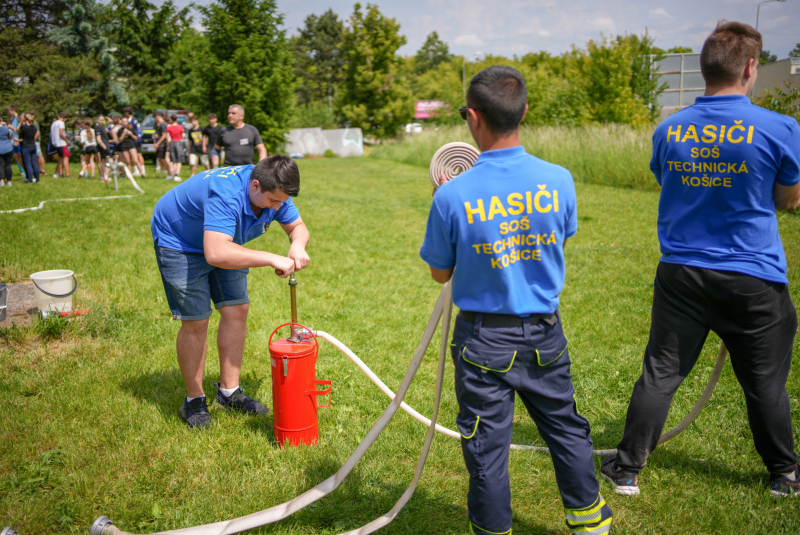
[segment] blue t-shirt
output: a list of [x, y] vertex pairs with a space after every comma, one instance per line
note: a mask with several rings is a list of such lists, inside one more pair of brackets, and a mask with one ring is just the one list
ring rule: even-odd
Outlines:
[[13, 151], [13, 146], [11, 140], [11, 135], [12, 133], [8, 126], [0, 126], [0, 154], [6, 154]]
[[800, 128], [796, 120], [751, 104], [747, 97], [739, 95], [699, 97], [695, 104], [665, 119], [657, 128], [653, 137], [653, 156], [650, 167], [662, 188], [659, 203], [658, 230], [663, 262], [741, 273], [770, 281], [786, 284], [786, 258], [779, 234], [773, 196], [774, 185], [792, 186], [800, 181]]
[[203, 253], [203, 230], [217, 231], [233, 237], [233, 242], [240, 245], [252, 240], [265, 233], [273, 219], [284, 225], [295, 221], [300, 216], [290, 197], [278, 210], [264, 209], [257, 218], [254, 214], [249, 201], [248, 190], [253, 165], [249, 165], [203, 171], [166, 193], [156, 204], [151, 224], [151, 231], [155, 242], [158, 246], [185, 252]]
[[476, 312], [523, 316], [551, 313], [557, 309], [565, 278], [563, 242], [577, 232], [577, 210], [574, 184], [571, 174], [565, 169], [527, 154], [522, 146], [483, 152], [472, 168], [439, 188], [434, 197], [420, 254], [423, 260], [436, 269], [446, 270], [455, 267], [452, 279], [453, 301], [461, 309]]
[[129, 119], [129, 123], [131, 126], [133, 130], [137, 135], [137, 139], [140, 143], [142, 139], [142, 130], [140, 129], [138, 121], [137, 121], [133, 115]]

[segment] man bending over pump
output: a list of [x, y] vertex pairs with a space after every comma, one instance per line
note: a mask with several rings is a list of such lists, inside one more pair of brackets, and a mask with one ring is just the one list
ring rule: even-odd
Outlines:
[[[246, 413], [264, 415], [270, 412], [262, 404], [244, 395], [239, 383], [249, 306], [247, 275], [250, 267], [272, 267], [284, 278], [308, 265], [309, 259], [306, 249], [310, 235], [290, 197], [297, 196], [300, 188], [299, 169], [291, 158], [277, 155], [262, 160], [256, 166], [248, 165], [202, 172], [168, 192], [157, 202], [151, 224], [157, 261], [173, 318], [182, 322], [176, 345], [179, 366], [187, 388], [187, 396], [179, 412], [189, 428], [205, 428], [212, 423], [202, 385], [205, 361], [207, 331], [212, 301], [220, 313], [217, 341], [220, 363], [220, 382], [213, 385], [217, 388], [216, 400], [222, 407], [237, 409]], [[272, 221], [277, 221], [286, 233], [291, 243], [287, 257], [246, 248], [241, 245], [265, 233]]]
[[527, 154], [519, 140], [519, 124], [527, 111], [527, 88], [521, 73], [509, 67], [494, 66], [473, 76], [467, 94], [467, 106], [459, 110], [482, 153], [473, 167], [436, 190], [420, 255], [429, 265], [433, 279], [443, 284], [452, 278], [453, 302], [460, 308], [451, 345], [459, 413], [456, 422], [461, 435], [462, 450], [470, 477], [467, 501], [471, 535], [511, 534], [512, 518], [508, 463], [515, 399], [517, 392], [551, 452], [567, 523], [573, 534], [604, 534], [609, 532], [613, 513], [597, 490], [589, 422], [577, 413], [567, 343], [557, 309], [565, 278], [564, 244], [577, 230], [576, 197], [572, 175], [565, 169]]
[[788, 291], [787, 264], [779, 233], [775, 210], [796, 208], [800, 203], [800, 129], [796, 120], [751, 104], [747, 95], [755, 84], [762, 43], [761, 35], [750, 26], [736, 22], [722, 22], [707, 39], [699, 57], [707, 91], [696, 103], [664, 120], [654, 132], [651, 168], [661, 188], [658, 216], [658, 234], [662, 256], [655, 277], [649, 341], [645, 349], [643, 374], [635, 384], [618, 453], [603, 460], [601, 472], [622, 495], [639, 495], [638, 476], [658, 442], [676, 390], [695, 365], [710, 329], [717, 333], [728, 348], [733, 369], [745, 395], [748, 417], [756, 449], [770, 473], [771, 494], [776, 497], [800, 496], [800, 484], [793, 435], [790, 401], [786, 388], [797, 322], [796, 312]]

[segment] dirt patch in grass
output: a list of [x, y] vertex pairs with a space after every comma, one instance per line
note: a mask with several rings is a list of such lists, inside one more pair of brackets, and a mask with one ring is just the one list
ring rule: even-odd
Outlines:
[[29, 280], [20, 282], [8, 284], [8, 307], [6, 311], [6, 317], [4, 321], [0, 321], [0, 327], [9, 327], [15, 323], [21, 325], [28, 325], [32, 323], [33, 318], [38, 311], [32, 281]]

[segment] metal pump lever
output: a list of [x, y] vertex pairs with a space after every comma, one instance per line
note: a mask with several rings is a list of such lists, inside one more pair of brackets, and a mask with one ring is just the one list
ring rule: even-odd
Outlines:
[[[291, 308], [291, 320], [293, 324], [297, 324], [296, 288], [297, 284], [296, 275], [294, 272], [290, 275], [288, 283], [290, 288]], [[294, 325], [291, 329], [291, 335], [288, 341], [297, 342], [303, 341], [297, 328]]]

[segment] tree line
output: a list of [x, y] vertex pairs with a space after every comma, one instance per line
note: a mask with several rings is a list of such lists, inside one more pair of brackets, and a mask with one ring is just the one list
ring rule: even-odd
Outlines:
[[407, 41], [395, 19], [385, 16], [375, 4], [355, 4], [351, 15], [343, 19], [331, 10], [307, 16], [296, 35], [289, 37], [276, 0], [215, 0], [207, 5], [194, 5], [200, 17], [194, 21], [189, 7], [180, 9], [170, 0], [157, 7], [146, 0], [112, 0], [106, 5], [93, 0], [7, 0], [8, 8], [0, 11], [0, 49], [5, 50], [8, 66], [0, 74], [0, 102], [22, 109], [35, 108], [46, 123], [61, 111], [88, 116], [132, 106], [141, 114], [158, 109], [189, 109], [200, 116], [212, 112], [223, 118], [230, 103], [244, 106], [247, 122], [256, 126], [270, 151], [279, 148], [289, 128], [359, 126], [366, 136], [381, 139], [394, 137], [402, 125], [413, 121], [415, 100], [438, 100], [445, 103], [432, 122], [448, 124], [460, 122], [456, 109], [464, 104], [464, 83], [480, 69], [501, 63], [520, 69], [528, 82], [530, 110], [524, 121], [526, 125], [614, 123], [645, 125], [659, 118], [657, 99], [661, 88], [652, 74], [651, 63], [667, 53], [692, 51], [684, 48], [660, 50], [648, 34], [601, 37], [556, 56], [543, 51], [509, 58], [489, 55], [479, 59], [452, 55], [447, 44], [433, 31], [415, 55], [403, 58], [397, 52]]

